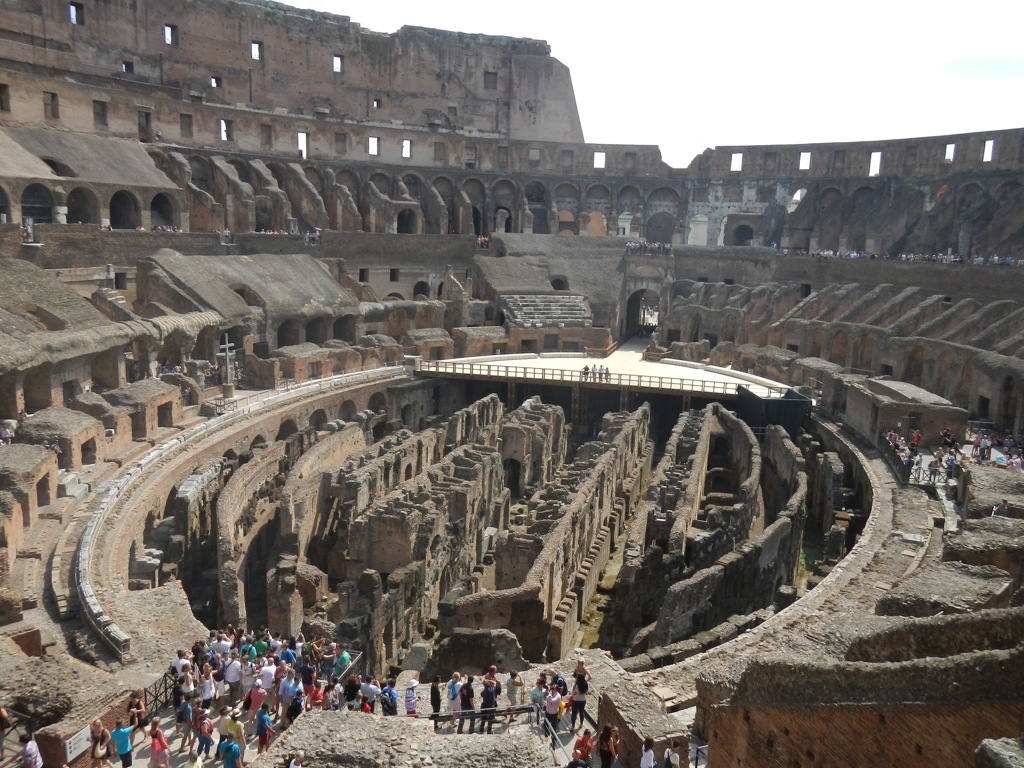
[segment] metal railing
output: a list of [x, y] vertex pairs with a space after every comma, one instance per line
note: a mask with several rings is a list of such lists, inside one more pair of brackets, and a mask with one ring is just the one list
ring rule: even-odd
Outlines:
[[892, 444], [883, 436], [876, 442], [880, 452], [894, 473], [902, 484], [909, 483], [913, 466], [906, 464], [897, 447]]
[[170, 671], [166, 671], [148, 686], [143, 689], [144, 695], [143, 701], [149, 713], [159, 712], [172, 705], [174, 698], [174, 689], [176, 685], [176, 678]]
[[[486, 378], [506, 378], [518, 380], [557, 383], [576, 383], [598, 387], [604, 386], [620, 388], [645, 389], [674, 392], [688, 392], [719, 395], [735, 396], [738, 391], [738, 383], [637, 374], [610, 373], [596, 376], [592, 374], [585, 376], [581, 370], [536, 367], [504, 364], [448, 361], [421, 361], [419, 372]], [[743, 383], [750, 390], [765, 390], [772, 396], [783, 397], [787, 388], [750, 383]]]

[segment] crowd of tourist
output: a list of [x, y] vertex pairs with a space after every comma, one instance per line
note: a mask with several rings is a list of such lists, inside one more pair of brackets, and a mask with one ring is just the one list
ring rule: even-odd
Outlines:
[[[927, 457], [921, 448], [922, 435], [918, 429], [909, 438], [892, 430], [884, 430], [881, 436], [890, 451], [890, 457], [903, 465], [905, 479], [935, 485], [941, 478], [952, 479], [957, 465], [984, 464], [1018, 472], [1022, 470], [1021, 438], [1016, 439], [1009, 433], [977, 431], [969, 441], [962, 441], [945, 427], [939, 434], [940, 445]], [[993, 458], [993, 448], [1002, 453]]]
[[645, 240], [638, 241], [628, 241], [626, 244], [626, 255], [669, 255], [673, 252], [671, 244], [656, 242], [649, 242]]
[[479, 249], [490, 249], [490, 244], [491, 239], [489, 236], [481, 235], [477, 237], [477, 245]]
[[594, 365], [593, 367], [585, 365], [581, 371], [581, 380], [584, 381], [606, 382], [610, 381], [610, 371], [608, 367], [604, 365]]
[[868, 251], [852, 249], [818, 249], [814, 250], [782, 248], [772, 244], [782, 255], [808, 256], [814, 258], [819, 262], [825, 263], [835, 260], [879, 260], [909, 263], [921, 263], [990, 266], [1024, 266], [1024, 258], [1014, 259], [1008, 256], [1004, 257], [997, 255], [966, 257], [950, 253], [945, 254], [901, 253], [897, 255], [879, 254]]

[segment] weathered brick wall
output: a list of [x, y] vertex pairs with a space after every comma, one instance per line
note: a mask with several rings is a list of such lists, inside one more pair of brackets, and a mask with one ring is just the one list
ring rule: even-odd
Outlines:
[[0, 241], [0, 248], [6, 248], [2, 253], [30, 261], [45, 269], [77, 268], [110, 264], [117, 266], [134, 265], [137, 260], [163, 248], [168, 248], [190, 255], [220, 254], [226, 252], [219, 235], [212, 233], [160, 233], [125, 230], [101, 231], [94, 225], [51, 225], [41, 224], [34, 227], [34, 239], [40, 245], [24, 245], [7, 254], [6, 249], [11, 247], [6, 238]]

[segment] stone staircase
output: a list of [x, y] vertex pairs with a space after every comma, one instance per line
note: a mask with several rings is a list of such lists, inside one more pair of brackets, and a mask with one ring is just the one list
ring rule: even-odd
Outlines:
[[591, 327], [593, 316], [588, 302], [584, 296], [559, 294], [506, 294], [501, 298], [507, 321], [518, 327], [552, 328], [569, 327]]

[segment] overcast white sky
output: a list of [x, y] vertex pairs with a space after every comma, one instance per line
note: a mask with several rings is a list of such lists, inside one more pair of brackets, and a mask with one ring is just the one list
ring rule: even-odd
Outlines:
[[291, 5], [349, 16], [366, 29], [390, 33], [405, 25], [545, 39], [555, 57], [570, 67], [585, 137], [590, 142], [657, 144], [670, 165], [684, 167], [705, 148], [720, 145], [820, 142], [883, 139], [1024, 127], [1024, 45], [1021, 41], [1024, 12], [1018, 0], [977, 0], [973, 2], [906, 0], [861, 0], [845, 3], [798, 0], [782, 3], [765, 0], [655, 0], [651, 2], [532, 2], [500, 3], [459, 0], [380, 0], [374, 3], [352, 3], [335, 0], [295, 0]]

